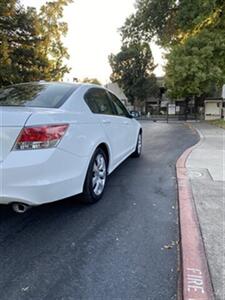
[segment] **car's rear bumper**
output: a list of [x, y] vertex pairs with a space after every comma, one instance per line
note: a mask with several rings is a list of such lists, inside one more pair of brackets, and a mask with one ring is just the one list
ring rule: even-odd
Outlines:
[[82, 192], [84, 182], [89, 161], [87, 157], [80, 157], [65, 151], [57, 149], [47, 149], [45, 150], [16, 151], [11, 152], [5, 160], [0, 165], [0, 204], [7, 204], [15, 202], [21, 202], [30, 205], [38, 205], [59, 200]]

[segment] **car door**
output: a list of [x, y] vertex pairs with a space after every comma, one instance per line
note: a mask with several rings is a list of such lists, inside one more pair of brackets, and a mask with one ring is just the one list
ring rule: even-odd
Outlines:
[[108, 92], [116, 111], [116, 117], [120, 126], [122, 132], [123, 130], [125, 136], [124, 141], [124, 155], [128, 154], [134, 147], [136, 144], [136, 139], [137, 139], [136, 135], [136, 131], [135, 129], [133, 120], [127, 110], [123, 104], [113, 93], [109, 92]]
[[125, 126], [121, 126], [121, 123], [118, 118], [116, 114], [115, 106], [113, 105], [108, 93], [105, 89], [101, 88], [90, 88], [85, 95], [85, 100], [92, 112], [96, 114], [96, 116], [101, 124], [104, 131], [109, 141], [112, 154], [112, 162], [113, 166], [117, 165], [123, 158], [126, 151], [126, 145], [125, 141], [127, 138], [127, 130], [125, 130]]

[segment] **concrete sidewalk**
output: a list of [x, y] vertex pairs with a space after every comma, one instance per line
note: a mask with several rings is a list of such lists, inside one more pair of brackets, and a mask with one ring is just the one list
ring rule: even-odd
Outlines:
[[186, 165], [188, 169], [196, 207], [206, 252], [214, 290], [216, 299], [221, 300], [225, 300], [225, 217], [225, 130], [209, 125], [206, 123], [199, 123], [193, 125], [198, 131], [201, 137], [201, 142], [197, 148], [196, 147], [189, 157]]

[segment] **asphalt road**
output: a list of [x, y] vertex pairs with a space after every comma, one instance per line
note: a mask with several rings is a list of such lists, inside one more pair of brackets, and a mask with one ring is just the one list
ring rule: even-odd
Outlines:
[[8, 207], [0, 206], [0, 300], [7, 300], [34, 299], [41, 300], [62, 299], [69, 300], [85, 299], [96, 300], [134, 300], [138, 299], [163, 300], [176, 299], [177, 283], [178, 253], [176, 242], [179, 238], [177, 212], [177, 197], [175, 171], [175, 162], [182, 152], [188, 147], [196, 143], [198, 138], [194, 132], [182, 124], [168, 124], [144, 122], [144, 147], [143, 156], [139, 159], [128, 159], [110, 176], [104, 198], [97, 204], [93, 206], [82, 206], [77, 200], [69, 199], [34, 209], [23, 215], [16, 215]]

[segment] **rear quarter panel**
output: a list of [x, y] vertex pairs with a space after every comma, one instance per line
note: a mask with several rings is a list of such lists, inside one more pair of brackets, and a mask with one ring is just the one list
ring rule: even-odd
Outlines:
[[97, 119], [92, 113], [80, 112], [68, 112], [60, 110], [58, 111], [49, 113], [36, 113], [31, 116], [25, 126], [30, 126], [52, 124], [69, 124], [69, 128], [57, 147], [63, 150], [78, 156], [83, 157], [90, 157], [95, 150], [98, 145], [102, 143], [108, 144], [108, 140], [103, 131], [102, 128]]

